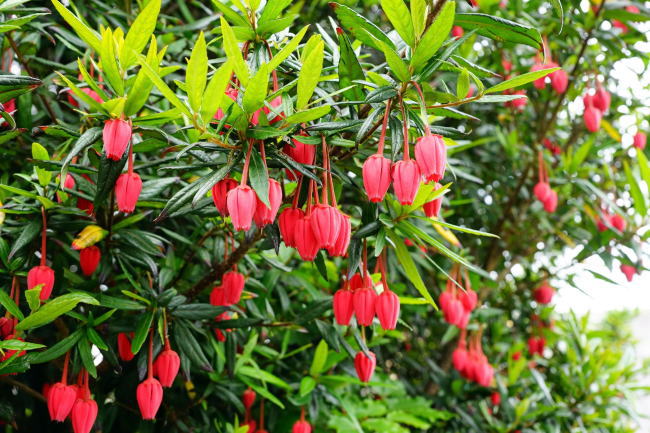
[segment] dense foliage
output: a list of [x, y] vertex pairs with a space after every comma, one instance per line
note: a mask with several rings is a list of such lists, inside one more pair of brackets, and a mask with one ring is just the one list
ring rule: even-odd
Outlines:
[[551, 306], [556, 286], [573, 283], [571, 265], [598, 254], [613, 272], [623, 272], [630, 281], [645, 269], [643, 244], [647, 241], [650, 176], [644, 132], [649, 130], [647, 100], [638, 99], [650, 57], [644, 53], [650, 10], [640, 2], [521, 1], [372, 0], [340, 2], [269, 0], [196, 1], [4, 0], [0, 2], [2, 46], [0, 159], [0, 302], [7, 314], [1, 319], [0, 419], [16, 431], [156, 431], [359, 432], [450, 431], [513, 432], [634, 431], [636, 414], [633, 401], [643, 367], [635, 361], [625, 316], [613, 315], [596, 331], [585, 318], [558, 317]]

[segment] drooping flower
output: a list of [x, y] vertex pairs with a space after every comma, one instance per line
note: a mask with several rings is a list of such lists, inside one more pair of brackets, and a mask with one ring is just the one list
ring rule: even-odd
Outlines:
[[621, 232], [625, 231], [626, 226], [626, 222], [624, 218], [620, 215], [619, 214], [615, 214], [610, 217], [610, 222], [611, 226]]
[[558, 196], [556, 191], [552, 190], [551, 190], [549, 195], [547, 199], [543, 202], [544, 208], [547, 213], [553, 213], [557, 209], [558, 201]]
[[620, 267], [621, 271], [625, 276], [628, 282], [632, 281], [635, 274], [636, 274], [637, 270], [634, 266], [626, 264], [622, 264]]
[[417, 163], [413, 160], [402, 160], [392, 165], [392, 175], [393, 187], [398, 201], [403, 205], [408, 205], [412, 204], [419, 189], [421, 174]]
[[646, 147], [647, 137], [645, 133], [638, 131], [635, 135], [633, 139], [633, 146], [638, 149], [642, 150]]
[[256, 194], [248, 185], [240, 185], [228, 192], [227, 199], [227, 206], [234, 227], [236, 231], [248, 231], [251, 226], [256, 207]]
[[370, 326], [375, 316], [377, 295], [374, 289], [371, 287], [366, 286], [359, 289], [354, 292], [353, 299], [354, 311], [358, 324], [362, 326]]
[[333, 310], [336, 322], [340, 325], [348, 326], [354, 313], [353, 292], [346, 287], [344, 287], [335, 292], [333, 299]]
[[154, 373], [163, 387], [171, 387], [178, 373], [180, 366], [180, 358], [177, 352], [171, 349], [166, 347], [157, 357], [153, 365]]
[[101, 259], [101, 250], [97, 246], [93, 245], [88, 247], [81, 249], [79, 253], [80, 268], [85, 276], [89, 276], [93, 274], [97, 268]]
[[452, 37], [458, 39], [464, 35], [464, 30], [462, 27], [458, 26], [453, 26], [451, 32]]
[[[426, 216], [430, 218], [437, 218], [440, 212], [442, 204], [442, 196], [438, 196], [438, 197], [428, 202], [423, 205], [423, 210]], [[435, 190], [439, 189], [440, 185], [436, 183]]]
[[[312, 165], [314, 163], [316, 151], [316, 145], [304, 143], [297, 138], [292, 138], [292, 144], [286, 144], [283, 149], [283, 152], [300, 164]], [[289, 180], [296, 180], [296, 175], [300, 176], [300, 174], [295, 172], [292, 170], [287, 170]], [[309, 136], [304, 132], [297, 135], [296, 137], [305, 136]]]
[[390, 330], [395, 329], [399, 317], [400, 307], [400, 302], [399, 298], [395, 293], [388, 289], [385, 289], [376, 299], [375, 306], [376, 314], [383, 329], [386, 330]]
[[492, 393], [490, 398], [493, 405], [495, 406], [499, 406], [501, 402], [501, 394], [498, 392], [496, 391]]
[[566, 90], [568, 86], [568, 75], [564, 69], [559, 69], [549, 75], [552, 86], [556, 93], [563, 94]]
[[593, 106], [599, 110], [603, 113], [608, 112], [611, 102], [611, 97], [610, 93], [606, 90], [599, 84], [594, 95], [592, 100]]
[[421, 174], [427, 181], [432, 181], [437, 182], [441, 180], [444, 175], [446, 166], [446, 156], [447, 150], [442, 136], [435, 134], [428, 134], [417, 139], [415, 149], [415, 158]]
[[256, 393], [250, 388], [249, 388], [243, 392], [242, 400], [243, 404], [246, 409], [250, 409], [253, 405], [255, 401], [256, 397]]
[[297, 221], [303, 219], [305, 215], [302, 209], [290, 207], [282, 211], [278, 219], [280, 232], [285, 244], [289, 247], [295, 247], [296, 245], [295, 238]]
[[237, 187], [238, 184], [237, 181], [231, 178], [225, 178], [216, 183], [212, 188], [212, 198], [216, 208], [221, 215], [225, 217], [229, 215], [227, 204], [227, 195], [229, 191]]
[[78, 398], [74, 404], [71, 413], [72, 426], [74, 433], [89, 433], [93, 426], [97, 416], [98, 410], [97, 403], [87, 395], [87, 396]]
[[209, 301], [211, 305], [218, 306], [226, 306], [230, 305], [226, 291], [222, 285], [218, 286], [215, 286], [212, 290], [210, 294]]
[[368, 355], [362, 351], [361, 351], [356, 354], [354, 362], [355, 367], [359, 380], [365, 383], [369, 382], [373, 375], [376, 365], [376, 357], [374, 353], [368, 351]]
[[478, 301], [478, 296], [476, 292], [470, 288], [466, 288], [466, 290], [459, 292], [458, 297], [466, 311], [472, 311], [476, 308]]
[[555, 292], [555, 291], [551, 286], [544, 282], [543, 284], [536, 288], [534, 292], [534, 298], [538, 303], [543, 304], [549, 304], [551, 301]]
[[348, 247], [350, 243], [351, 237], [351, 224], [349, 216], [339, 211], [340, 228], [335, 244], [331, 247], [327, 249], [328, 253], [333, 257], [344, 257], [347, 253]]
[[381, 154], [377, 153], [367, 158], [363, 165], [362, 171], [364, 187], [369, 200], [376, 203], [382, 201], [391, 184], [391, 171], [392, 161]]
[[302, 218], [297, 220], [293, 230], [295, 230], [294, 239], [295, 245], [302, 260], [309, 261], [313, 261], [320, 248], [319, 243], [314, 234], [311, 223], [312, 215], [307, 215]]
[[107, 157], [108, 158], [116, 161], [121, 159], [131, 138], [132, 132], [132, 128], [130, 123], [123, 119], [109, 119], [104, 123], [103, 133], [104, 151]]
[[135, 356], [131, 348], [131, 340], [133, 337], [133, 333], [128, 334], [126, 333], [118, 333], [117, 340], [118, 352], [120, 359], [127, 362], [132, 360]]
[[142, 181], [140, 177], [137, 173], [131, 172], [133, 173], [123, 173], [118, 178], [115, 185], [115, 196], [119, 210], [125, 213], [129, 213], [133, 212], [135, 208], [142, 189]]
[[539, 181], [535, 186], [533, 190], [534, 194], [540, 202], [544, 202], [548, 199], [551, 194], [551, 187], [547, 182], [543, 181]]
[[150, 377], [138, 385], [136, 392], [137, 401], [143, 420], [154, 420], [161, 404], [163, 396], [163, 391], [161, 383], [157, 379]]
[[320, 248], [332, 248], [336, 243], [340, 229], [341, 218], [338, 209], [329, 205], [321, 203], [315, 206], [312, 211], [311, 218], [311, 227], [314, 233], [314, 236]]
[[230, 305], [238, 303], [241, 297], [244, 287], [245, 283], [245, 279], [244, 275], [236, 271], [228, 271], [223, 275], [222, 284], [223, 289], [225, 293], [225, 301]]
[[77, 387], [61, 382], [57, 382], [49, 388], [47, 396], [47, 405], [51, 420], [54, 421], [63, 422], [68, 417], [77, 398]]
[[268, 198], [270, 204], [270, 208], [258, 198], [257, 199], [254, 217], [255, 222], [258, 227], [262, 227], [273, 223], [277, 215], [279, 208], [282, 203], [282, 188], [279, 182], [273, 179], [269, 179]]
[[41, 266], [36, 266], [30, 269], [27, 276], [27, 281], [28, 289], [32, 289], [41, 284], [40, 300], [48, 300], [51, 294], [55, 279], [55, 275], [53, 269], [45, 265], [39, 265]]

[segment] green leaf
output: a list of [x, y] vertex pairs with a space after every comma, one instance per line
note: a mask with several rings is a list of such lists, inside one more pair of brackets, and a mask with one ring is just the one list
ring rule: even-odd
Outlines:
[[36, 343], [26, 342], [21, 340], [15, 339], [8, 340], [4, 340], [0, 341], [0, 350], [12, 350], [19, 351], [28, 350], [32, 350], [40, 348], [45, 347], [44, 345]]
[[177, 306], [172, 312], [172, 316], [195, 320], [202, 320], [213, 319], [228, 309], [226, 307], [218, 306], [214, 306], [210, 304], [202, 303], [197, 303], [193, 304], [185, 304]]
[[633, 174], [627, 161], [624, 161], [623, 163], [629, 187], [630, 187], [630, 193], [632, 197], [634, 206], [638, 213], [645, 216], [647, 213], [647, 207], [645, 199], [643, 194], [639, 186], [638, 182], [636, 178]]
[[10, 298], [8, 294], [4, 291], [0, 289], [0, 304], [12, 315], [21, 321], [24, 317], [18, 306], [16, 304], [13, 299]]
[[40, 306], [40, 295], [43, 285], [39, 283], [39, 285], [25, 291], [25, 296], [31, 311], [32, 312], [37, 311]]
[[266, 98], [268, 90], [268, 84], [270, 72], [267, 64], [262, 64], [259, 69], [255, 74], [246, 87], [242, 101], [242, 105], [244, 110], [249, 116], [256, 112], [259, 109], [263, 107], [265, 98]]
[[262, 160], [261, 156], [255, 148], [253, 148], [251, 154], [249, 172], [250, 182], [258, 197], [268, 208], [270, 205], [268, 194], [269, 186], [268, 171]]
[[386, 60], [391, 72], [395, 75], [398, 80], [404, 83], [409, 81], [411, 79], [411, 75], [407, 66], [404, 62], [394, 50], [387, 45], [378, 40], [378, 42], [380, 47], [385, 56]]
[[177, 321], [172, 329], [176, 345], [180, 350], [181, 354], [187, 356], [187, 358], [200, 368], [207, 371], [212, 371], [210, 364], [203, 351], [201, 346], [196, 339], [194, 335], [182, 321]]
[[564, 22], [564, 12], [562, 2], [562, 0], [550, 0], [550, 1], [560, 20], [560, 28], [557, 34], [562, 33]]
[[645, 182], [648, 189], [650, 189], [650, 167], [648, 163], [648, 160], [643, 151], [637, 149], [637, 157], [639, 165], [640, 172], [642, 177]]
[[192, 50], [190, 59], [189, 59], [186, 72], [186, 91], [188, 95], [189, 105], [196, 114], [201, 109], [202, 97], [206, 86], [208, 65], [207, 49], [203, 32], [200, 32], [199, 36]]
[[16, 330], [25, 330], [37, 328], [51, 322], [60, 316], [75, 308], [80, 303], [84, 303], [92, 305], [98, 305], [99, 303], [95, 298], [88, 294], [83, 292], [73, 292], [53, 299], [45, 304], [37, 311], [26, 317], [17, 324]]
[[151, 326], [153, 319], [154, 314], [152, 310], [147, 310], [139, 319], [135, 330], [133, 339], [131, 343], [131, 349], [133, 354], [137, 354], [148, 337]]
[[324, 51], [324, 43], [319, 35], [313, 35], [307, 43], [302, 56], [303, 62], [298, 78], [297, 89], [297, 99], [296, 108], [299, 110], [305, 107], [308, 103], [319, 81], [323, 65]]
[[118, 66], [115, 48], [116, 42], [113, 36], [111, 29], [106, 29], [103, 34], [102, 37], [101, 53], [102, 67], [104, 74], [108, 82], [118, 95], [121, 96], [124, 94], [124, 83]]
[[52, 208], [56, 204], [47, 198], [25, 190], [15, 187], [7, 185], [0, 184], [0, 188], [9, 192], [36, 200], [40, 202], [44, 206], [46, 210]]
[[161, 6], [161, 0], [149, 0], [133, 22], [130, 27], [124, 41], [120, 54], [120, 62], [125, 70], [134, 65], [136, 61], [136, 55], [141, 53], [154, 32]]
[[352, 86], [350, 89], [344, 91], [343, 94], [348, 100], [355, 101], [363, 100], [363, 91], [361, 85], [356, 82], [365, 80], [365, 75], [357, 56], [346, 34], [342, 30], [338, 31], [339, 49], [339, 61], [338, 68], [339, 88], [342, 89]]
[[310, 376], [318, 376], [323, 370], [328, 354], [328, 347], [327, 343], [324, 339], [321, 340], [316, 348], [312, 362], [309, 372]]
[[101, 113], [108, 114], [102, 105], [87, 94], [79, 89], [75, 84], [71, 82], [68, 78], [56, 71], [54, 72], [63, 80], [73, 93], [82, 101], [91, 108]]
[[532, 82], [551, 73], [560, 69], [561, 68], [550, 68], [537, 71], [528, 72], [518, 76], [512, 78], [502, 82], [485, 90], [486, 94], [499, 92], [518, 87], [525, 84]]
[[455, 24], [467, 29], [477, 29], [478, 33], [484, 36], [501, 42], [505, 41], [515, 43], [528, 45], [537, 49], [542, 49], [542, 39], [538, 30], [532, 26], [521, 24], [502, 18], [485, 14], [477, 13], [461, 13], [456, 15]]
[[444, 6], [433, 22], [426, 31], [414, 51], [410, 62], [411, 66], [415, 71], [419, 71], [422, 66], [439, 50], [443, 43], [448, 37], [454, 22], [455, 12], [455, 1], [448, 1]]
[[242, 85], [247, 87], [250, 75], [249, 68], [244, 60], [235, 35], [232, 29], [225, 19], [221, 16], [221, 27], [223, 38], [223, 48], [226, 53], [228, 59], [232, 62], [234, 71]]
[[308, 376], [305, 376], [301, 381], [299, 389], [299, 394], [302, 398], [312, 392], [315, 387], [317, 383], [312, 377]]
[[[98, 171], [96, 192], [94, 199], [94, 205], [96, 209], [103, 205], [110, 192], [113, 191], [116, 180], [120, 175], [127, 161], [129, 153], [127, 149], [124, 153], [121, 159], [117, 161], [107, 158], [105, 154], [102, 154]], [[133, 143], [130, 144], [132, 147]]]
[[463, 68], [461, 73], [458, 78], [457, 82], [456, 91], [456, 96], [460, 99], [464, 99], [467, 95], [469, 90], [470, 84], [470, 78], [469, 73], [467, 69]]
[[407, 45], [414, 47], [415, 45], [415, 38], [413, 24], [409, 10], [406, 5], [402, 0], [381, 0], [381, 6], [388, 19]]
[[413, 260], [408, 251], [408, 250], [403, 241], [397, 234], [390, 230], [385, 230], [392, 242], [398, 259], [403, 268], [404, 271], [411, 282], [421, 295], [425, 299], [435, 308], [438, 308], [435, 302], [426, 287], [417, 269]]
[[90, 345], [88, 339], [82, 337], [77, 345], [78, 352], [83, 364], [85, 368], [92, 377], [97, 378], [97, 371], [94, 362], [92, 354]]
[[427, 6], [425, 0], [410, 0], [410, 13], [415, 36], [416, 40], [420, 38], [425, 29], [426, 24], [427, 12]]
[[286, 122], [292, 124], [299, 124], [308, 122], [313, 120], [318, 119], [328, 114], [331, 110], [331, 106], [327, 105], [317, 107], [308, 109], [296, 112], [285, 119]]
[[101, 53], [101, 41], [98, 34], [93, 30], [86, 26], [82, 21], [69, 11], [57, 0], [52, 0], [53, 4], [59, 13], [64, 19], [75, 31], [80, 38], [85, 42], [97, 53]]
[[142, 69], [167, 100], [184, 114], [191, 118], [191, 113], [187, 107], [176, 95], [162, 79], [157, 72], [152, 69], [147, 63], [145, 58], [141, 54], [138, 58], [138, 63], [141, 65]]
[[79, 341], [83, 334], [83, 329], [78, 329], [71, 334], [44, 351], [34, 354], [30, 354], [29, 361], [33, 364], [45, 363], [58, 358], [62, 356]]
[[[37, 160], [46, 161], [51, 160], [47, 151], [43, 146], [36, 142], [33, 142], [31, 151], [33, 159]], [[46, 186], [50, 183], [52, 176], [52, 172], [49, 171], [36, 166], [35, 165], [34, 169], [37, 175], [39, 182], [40, 186]]]
[[390, 47], [394, 49], [394, 44], [380, 28], [370, 21], [347, 6], [333, 2], [329, 4], [334, 10], [339, 20], [341, 21], [342, 27], [349, 31], [358, 39], [365, 44], [378, 50], [382, 50], [376, 42], [378, 39]]
[[93, 127], [83, 132], [83, 133], [77, 140], [62, 162], [61, 171], [61, 179], [65, 179], [68, 171], [68, 167], [74, 157], [77, 156], [87, 148], [95, 143], [102, 135], [102, 128], [97, 127]]
[[288, 44], [287, 44], [278, 52], [275, 55], [268, 63], [268, 69], [271, 71], [277, 68], [283, 61], [287, 59], [290, 54], [296, 49], [302, 40], [308, 29], [309, 25], [302, 28], [291, 40]]
[[232, 73], [232, 65], [229, 60], [220, 66], [213, 75], [208, 84], [202, 97], [201, 112], [201, 117], [204, 123], [209, 123], [213, 118], [221, 104], [225, 91], [230, 81], [230, 77]]
[[[138, 72], [134, 81], [128, 92], [127, 100], [124, 109], [125, 116], [132, 116], [140, 110], [148, 100], [151, 92], [154, 86], [153, 82], [149, 78], [145, 70], [142, 67]], [[159, 64], [156, 39], [152, 36], [148, 52], [146, 57], [146, 61], [153, 71], [158, 71]], [[137, 55], [135, 60], [137, 63]]]

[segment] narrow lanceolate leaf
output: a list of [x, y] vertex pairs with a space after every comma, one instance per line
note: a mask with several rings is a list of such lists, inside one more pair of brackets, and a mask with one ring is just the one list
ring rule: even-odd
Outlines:
[[191, 116], [189, 109], [187, 107], [160, 77], [157, 71], [155, 71], [148, 65], [144, 56], [138, 56], [138, 62], [149, 78], [168, 101], [188, 116]]
[[94, 305], [100, 304], [96, 299], [87, 293], [79, 292], [74, 292], [57, 297], [48, 302], [35, 312], [24, 318], [16, 327], [17, 330], [25, 330], [37, 328], [51, 322], [60, 316], [75, 308], [80, 303], [84, 303]]
[[[47, 151], [43, 146], [36, 142], [32, 143], [32, 155], [33, 159], [38, 160], [45, 161], [49, 161], [49, 155]], [[41, 168], [35, 165], [34, 169], [37, 175], [40, 185], [44, 186], [48, 185], [52, 177], [52, 172]]]
[[116, 93], [120, 96], [124, 94], [124, 83], [122, 79], [117, 61], [115, 49], [115, 42], [112, 31], [110, 29], [106, 29], [102, 35], [101, 56], [101, 62], [103, 70], [107, 80]]
[[15, 303], [4, 290], [0, 290], [0, 303], [5, 309], [9, 313], [20, 320], [24, 319], [23, 318], [23, 314]]
[[[131, 116], [137, 113], [144, 105], [147, 101], [154, 85], [142, 67], [136, 75], [135, 81], [129, 90], [127, 99], [124, 110], [125, 116]], [[153, 71], [158, 71], [159, 62], [157, 54], [157, 45], [155, 37], [152, 36], [148, 52], [146, 57], [146, 61]]]
[[77, 140], [72, 148], [68, 153], [62, 163], [61, 170], [61, 179], [65, 179], [68, 171], [68, 167], [74, 157], [77, 156], [88, 147], [94, 144], [102, 135], [102, 128], [94, 127], [85, 131]]
[[536, 28], [498, 17], [479, 13], [462, 13], [456, 15], [455, 24], [467, 29], [476, 29], [479, 34], [498, 41], [504, 41], [528, 45], [538, 49], [542, 48], [542, 39], [540, 33]]
[[115, 183], [127, 161], [129, 152], [127, 150], [119, 161], [115, 161], [108, 158], [103, 153], [101, 158], [98, 172], [97, 185], [94, 201], [94, 206], [97, 208], [103, 205], [110, 192], [113, 190]]
[[640, 215], [647, 215], [647, 207], [645, 199], [643, 194], [639, 186], [638, 182], [636, 178], [633, 174], [627, 161], [624, 161], [624, 168], [633, 201], [633, 204], [635, 208]]
[[436, 18], [426, 31], [417, 45], [414, 51], [410, 62], [413, 69], [417, 71], [437, 52], [449, 35], [454, 22], [455, 12], [455, 1], [449, 1], [444, 6]]
[[381, 0], [381, 5], [384, 12], [395, 29], [407, 45], [413, 47], [415, 42], [415, 38], [413, 24], [409, 11], [405, 3], [401, 0]]
[[286, 122], [292, 124], [296, 124], [305, 123], [322, 117], [329, 113], [331, 109], [330, 105], [321, 106], [297, 112], [286, 118]]
[[153, 311], [149, 310], [143, 315], [139, 318], [131, 345], [132, 352], [136, 355], [148, 337], [151, 326], [153, 319]]
[[208, 65], [207, 50], [203, 32], [200, 32], [199, 36], [191, 54], [186, 71], [186, 89], [188, 96], [189, 104], [194, 113], [198, 113], [201, 106], [202, 97], [206, 86]]
[[30, 363], [35, 364], [45, 363], [58, 358], [62, 356], [79, 341], [83, 334], [83, 329], [78, 329], [66, 337], [44, 351], [30, 355]]
[[262, 64], [259, 69], [255, 74], [246, 87], [242, 101], [244, 111], [249, 115], [251, 115], [262, 107], [268, 91], [268, 84], [270, 71], [267, 64]]
[[424, 283], [406, 246], [405, 245], [403, 240], [395, 232], [388, 230], [386, 231], [393, 244], [397, 257], [404, 271], [411, 282], [421, 295], [425, 299], [433, 306], [437, 309], [436, 304]]
[[410, 0], [410, 13], [413, 26], [415, 39], [418, 40], [423, 33], [426, 25], [427, 11], [427, 6], [425, 0]]
[[260, 155], [254, 147], [251, 153], [249, 172], [250, 182], [258, 197], [268, 208], [270, 205], [268, 194], [269, 184], [268, 173]]
[[407, 66], [404, 62], [394, 50], [387, 45], [379, 41], [378, 42], [380, 47], [385, 56], [388, 65], [391, 71], [399, 81], [403, 82], [407, 82], [410, 80], [411, 76]]
[[232, 71], [232, 65], [230, 61], [226, 61], [213, 75], [208, 84], [202, 97], [201, 110], [201, 117], [204, 123], [206, 124], [212, 120], [220, 105], [230, 78]]
[[324, 43], [319, 35], [314, 35], [308, 42], [302, 57], [303, 58], [302, 67], [298, 78], [297, 91], [297, 109], [302, 109], [307, 105], [318, 83], [322, 69], [324, 53]]
[[360, 84], [354, 82], [365, 80], [365, 75], [357, 56], [347, 36], [342, 29], [338, 29], [339, 53], [338, 75], [339, 81], [339, 88], [343, 89], [352, 86], [354, 86], [342, 93], [348, 100], [355, 101], [363, 100], [363, 92]]
[[642, 177], [645, 182], [648, 189], [650, 189], [650, 166], [648, 160], [643, 151], [637, 150], [637, 157], [639, 165], [640, 172]]
[[296, 49], [302, 40], [307, 31], [310, 26], [307, 25], [300, 30], [292, 39], [288, 44], [287, 44], [269, 61], [268, 66], [271, 71], [277, 68], [283, 61], [287, 59], [290, 54]]
[[223, 38], [223, 47], [229, 60], [233, 63], [233, 68], [240, 82], [245, 86], [248, 84], [250, 74], [248, 66], [244, 60], [235, 35], [233, 30], [225, 19], [221, 16], [221, 27]]
[[390, 39], [380, 28], [370, 21], [350, 8], [344, 5], [333, 2], [329, 4], [333, 9], [341, 23], [343, 28], [351, 32], [354, 36], [365, 44], [378, 50], [381, 50], [375, 40], [380, 40], [394, 49], [394, 44]]
[[485, 90], [485, 93], [494, 93], [518, 87], [525, 84], [532, 82], [539, 78], [543, 77], [561, 68], [555, 67], [557, 68], [550, 68], [537, 71], [529, 72], [523, 74], [502, 82]]
[[142, 52], [150, 38], [155, 28], [160, 10], [161, 4], [161, 0], [150, 0], [138, 15], [129, 29], [120, 53], [120, 61], [123, 68], [127, 69], [135, 64], [136, 60], [136, 55]]
[[[13, 243], [12, 247], [7, 257], [10, 261], [14, 255], [22, 248], [33, 241], [40, 232], [42, 225], [37, 219], [33, 219], [25, 225], [17, 239]], [[15, 311], [11, 313], [17, 317]], [[5, 306], [5, 308], [10, 309]]]
[[109, 114], [100, 103], [96, 101], [86, 93], [82, 91], [73, 83], [69, 79], [63, 75], [55, 71], [59, 77], [63, 80], [73, 93], [81, 100], [94, 110], [105, 114]]
[[53, 4], [59, 13], [64, 19], [74, 30], [81, 39], [85, 42], [98, 54], [101, 50], [101, 41], [99, 36], [95, 31], [91, 29], [67, 9], [57, 0], [52, 0]]

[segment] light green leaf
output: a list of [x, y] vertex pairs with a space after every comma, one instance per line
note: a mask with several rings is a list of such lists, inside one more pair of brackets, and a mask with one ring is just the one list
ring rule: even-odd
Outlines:
[[538, 30], [530, 25], [526, 25], [498, 17], [480, 13], [461, 13], [456, 15], [455, 24], [467, 29], [476, 29], [480, 35], [496, 40], [528, 45], [538, 49], [542, 49], [542, 39]]
[[38, 310], [40, 306], [40, 295], [43, 285], [39, 284], [33, 288], [25, 291], [25, 296], [29, 307], [31, 312]]
[[268, 91], [268, 84], [270, 72], [268, 68], [268, 64], [262, 64], [259, 69], [255, 74], [246, 87], [242, 101], [242, 105], [244, 110], [249, 116], [262, 107]]
[[4, 290], [0, 290], [0, 304], [12, 315], [16, 318], [20, 320], [24, 318], [23, 314], [15, 303]]
[[313, 35], [307, 43], [302, 56], [302, 68], [298, 76], [297, 91], [297, 102], [296, 106], [298, 110], [304, 108], [308, 103], [319, 81], [323, 63], [324, 53], [324, 43], [319, 35]]
[[417, 45], [413, 53], [410, 64], [415, 71], [418, 71], [428, 60], [432, 58], [447, 38], [450, 32], [454, 22], [455, 12], [455, 1], [448, 1], [444, 6], [433, 22], [426, 31], [424, 35]]
[[52, 0], [53, 4], [59, 13], [64, 19], [75, 31], [80, 38], [85, 42], [97, 53], [101, 53], [101, 41], [98, 34], [93, 30], [88, 27], [78, 18], [67, 9], [57, 0]]
[[644, 196], [639, 186], [636, 178], [633, 174], [627, 161], [624, 161], [623, 163], [629, 187], [630, 187], [630, 193], [632, 197], [634, 206], [638, 213], [643, 216], [647, 216], [647, 206], [645, 201]]
[[230, 61], [226, 61], [213, 75], [208, 84], [202, 97], [201, 112], [201, 117], [204, 123], [207, 123], [211, 121], [221, 104], [224, 94], [229, 82], [232, 71], [232, 65]]
[[310, 376], [305, 376], [301, 381], [299, 389], [299, 394], [302, 398], [312, 392], [316, 385], [317, 384], [315, 380]]
[[414, 47], [415, 42], [415, 38], [413, 24], [409, 10], [406, 5], [402, 0], [381, 0], [381, 5], [384, 12], [395, 29], [408, 46]]
[[408, 68], [404, 62], [394, 50], [387, 45], [380, 41], [376, 41], [381, 48], [385, 56], [387, 64], [398, 80], [402, 82], [407, 82], [411, 79], [411, 75]]
[[103, 70], [107, 80], [116, 93], [120, 96], [124, 94], [124, 83], [121, 76], [117, 60], [115, 49], [115, 41], [111, 29], [106, 29], [102, 35], [101, 56], [101, 62]]
[[321, 340], [316, 348], [312, 362], [309, 372], [310, 376], [318, 376], [323, 370], [328, 354], [328, 347], [327, 343], [324, 339]]
[[425, 299], [433, 306], [437, 309], [437, 306], [431, 295], [425, 285], [406, 246], [405, 245], [403, 240], [397, 234], [390, 230], [385, 230], [392, 242], [398, 259], [403, 268], [404, 271], [411, 282], [422, 296]]
[[329, 113], [332, 108], [328, 105], [321, 106], [305, 110], [299, 111], [286, 118], [286, 122], [292, 124], [296, 124], [305, 123], [322, 117]]
[[199, 112], [201, 106], [202, 98], [206, 86], [208, 65], [207, 50], [203, 32], [200, 32], [198, 39], [192, 50], [191, 56], [188, 63], [186, 73], [186, 91], [188, 95], [189, 105], [195, 113]]
[[427, 12], [427, 8], [425, 0], [411, 0], [410, 5], [410, 13], [413, 26], [415, 39], [418, 40], [424, 31], [426, 24]]
[[176, 95], [162, 79], [147, 63], [145, 58], [141, 54], [138, 58], [138, 62], [149, 78], [165, 97], [166, 99], [176, 107], [184, 114], [191, 118], [191, 113], [187, 107]]
[[232, 63], [237, 77], [244, 87], [247, 85], [249, 80], [250, 74], [249, 68], [244, 60], [235, 35], [232, 29], [225, 19], [221, 16], [221, 27], [223, 38], [223, 48], [226, 53], [227, 57]]
[[92, 305], [98, 305], [99, 303], [95, 298], [88, 294], [83, 292], [75, 292], [66, 294], [53, 299], [45, 304], [37, 311], [26, 317], [17, 324], [16, 329], [21, 330], [33, 329], [44, 325], [51, 322], [60, 316], [75, 308], [80, 303], [84, 303]]
[[0, 188], [12, 193], [20, 195], [37, 200], [46, 208], [44, 209], [49, 209], [55, 206], [55, 203], [50, 200], [49, 199], [19, 188], [7, 185], [0, 184]]
[[136, 56], [142, 52], [152, 35], [156, 25], [161, 5], [161, 0], [149, 0], [131, 25], [127, 34], [120, 53], [120, 62], [125, 70], [134, 65], [136, 61]]
[[549, 74], [560, 69], [561, 68], [555, 67], [557, 68], [550, 68], [537, 71], [528, 72], [518, 76], [512, 78], [502, 82], [485, 90], [486, 94], [499, 92], [507, 90], [518, 87], [525, 84], [532, 82]]
[[309, 27], [309, 24], [300, 30], [291, 40], [288, 44], [283, 47], [268, 63], [269, 70], [274, 70], [296, 49], [306, 33]]
[[[50, 160], [49, 155], [47, 151], [43, 146], [36, 142], [33, 142], [31, 152], [32, 150], [32, 156], [34, 160], [48, 161]], [[37, 175], [39, 182], [40, 186], [47, 186], [51, 180], [52, 176], [52, 172], [44, 169], [34, 165], [34, 169]]]

